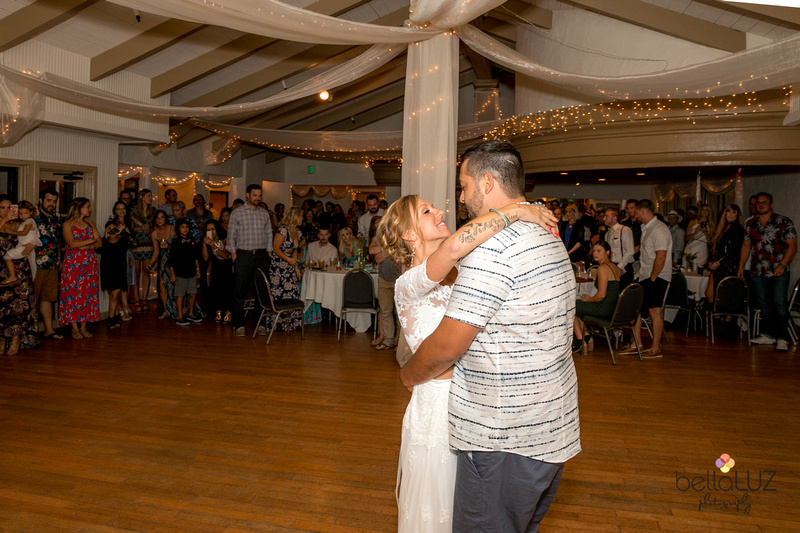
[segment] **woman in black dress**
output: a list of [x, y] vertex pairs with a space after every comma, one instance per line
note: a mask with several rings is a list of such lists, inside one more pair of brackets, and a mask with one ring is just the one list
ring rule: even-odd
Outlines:
[[121, 326], [122, 316], [121, 294], [128, 290], [128, 280], [127, 271], [129, 242], [122, 227], [113, 220], [106, 223], [104, 236], [102, 240], [100, 268], [100, 280], [102, 289], [108, 292], [109, 300], [108, 315], [106, 323], [107, 329], [116, 329]]
[[737, 275], [739, 259], [744, 237], [744, 230], [741, 220], [741, 210], [737, 205], [731, 204], [724, 209], [713, 237], [712, 251], [707, 264], [707, 268], [711, 273], [708, 285], [705, 294], [708, 302], [713, 302], [717, 286], [721, 280], [727, 277]]
[[595, 282], [597, 290], [594, 296], [582, 295], [581, 300], [577, 302], [574, 323], [575, 340], [573, 346], [573, 352], [581, 349], [584, 343], [591, 345], [592, 339], [589, 334], [585, 340], [582, 335], [583, 327], [583, 317], [588, 316], [594, 316], [604, 318], [610, 318], [614, 312], [620, 292], [620, 277], [623, 271], [611, 261], [611, 249], [607, 241], [601, 240], [592, 246], [593, 260], [598, 263]]
[[233, 268], [230, 253], [226, 250], [227, 234], [219, 222], [213, 220], [206, 223], [202, 251], [203, 259], [210, 263], [209, 296], [209, 307], [215, 314], [215, 322], [231, 323], [232, 316], [234, 285]]

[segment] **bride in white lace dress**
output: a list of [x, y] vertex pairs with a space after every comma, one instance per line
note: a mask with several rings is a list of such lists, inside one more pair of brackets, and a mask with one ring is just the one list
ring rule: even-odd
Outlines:
[[[494, 213], [479, 217], [465, 225], [452, 235], [444, 222], [443, 212], [415, 195], [402, 197], [389, 207], [378, 230], [380, 243], [394, 261], [408, 269], [395, 283], [395, 301], [404, 336], [412, 352], [434, 331], [444, 315], [455, 278], [457, 261], [504, 228], [506, 224], [520, 219], [552, 226], [556, 220], [546, 209], [526, 204], [511, 204]], [[414, 387], [403, 421], [402, 436], [396, 493], [398, 508], [398, 532], [403, 533], [450, 533], [452, 529], [453, 496], [456, 468], [456, 454], [449, 448], [448, 403], [451, 369], [431, 381]]]

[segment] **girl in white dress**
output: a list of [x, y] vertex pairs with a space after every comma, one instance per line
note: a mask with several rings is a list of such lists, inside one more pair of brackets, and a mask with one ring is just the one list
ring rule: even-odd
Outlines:
[[700, 204], [699, 208], [698, 219], [691, 221], [687, 227], [685, 235], [686, 246], [683, 253], [695, 254], [693, 263], [697, 269], [705, 268], [708, 259], [709, 249], [715, 229], [715, 225], [710, 216], [710, 207], [706, 204]]
[[[538, 223], [546, 227], [554, 227], [556, 220], [546, 208], [525, 204], [511, 204], [496, 212], [481, 216], [463, 226], [452, 236], [444, 221], [443, 212], [415, 195], [408, 195], [393, 203], [386, 212], [377, 233], [381, 245], [395, 262], [408, 269], [395, 283], [395, 301], [404, 336], [412, 352], [435, 330], [444, 315], [457, 272], [454, 267], [459, 259], [503, 229], [506, 224], [520, 219]], [[396, 493], [398, 508], [398, 532], [403, 533], [450, 533], [452, 529], [453, 494], [456, 470], [456, 455], [449, 446], [448, 405], [451, 369], [431, 381], [414, 387], [403, 421], [402, 436]]]

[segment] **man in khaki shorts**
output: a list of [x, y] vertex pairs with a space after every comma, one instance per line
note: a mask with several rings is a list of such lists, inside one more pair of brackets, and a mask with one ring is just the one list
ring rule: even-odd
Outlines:
[[63, 339], [63, 336], [55, 332], [53, 325], [54, 303], [58, 301], [59, 293], [60, 242], [62, 227], [59, 215], [55, 212], [59, 193], [51, 187], [40, 192], [38, 203], [39, 212], [35, 220], [40, 236], [42, 246], [36, 248], [36, 259], [37, 269], [34, 280], [35, 292], [35, 298], [38, 303], [39, 313], [44, 326], [44, 337], [51, 339]]

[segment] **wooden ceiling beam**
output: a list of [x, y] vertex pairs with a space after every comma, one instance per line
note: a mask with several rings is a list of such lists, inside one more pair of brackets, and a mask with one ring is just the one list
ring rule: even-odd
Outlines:
[[[151, 79], [151, 97], [156, 97], [183, 87], [248, 56], [265, 47], [277, 42], [277, 39], [254, 35], [243, 36]], [[305, 9], [324, 15], [337, 16], [365, 4], [369, 0], [320, 0], [310, 5]]]
[[[276, 129], [288, 126], [308, 116], [324, 111], [332, 105], [330, 102], [323, 102], [316, 96], [309, 96], [269, 110], [263, 113], [239, 118], [234, 123], [241, 125], [245, 124], [249, 126]], [[342, 103], [350, 99], [347, 95], [350, 88], [355, 86], [359, 95], [392, 83], [405, 76], [406, 64], [406, 57], [402, 56], [393, 60], [374, 72], [369, 76], [331, 91], [337, 104]], [[177, 142], [178, 149], [183, 148], [213, 135], [213, 133], [203, 129], [195, 128]]]
[[41, 34], [74, 16], [79, 12], [100, 0], [39, 0], [12, 13], [0, 20], [0, 52], [7, 50]]
[[[377, 91], [371, 94], [369, 99], [362, 99], [348, 106], [337, 115], [333, 114], [320, 117], [321, 126], [312, 122], [304, 123], [293, 129], [323, 129], [327, 131], [353, 131], [375, 122], [402, 112], [404, 108], [404, 93], [395, 94], [390, 87], [385, 91]], [[256, 146], [249, 145], [243, 147], [242, 157], [246, 158], [266, 150], [265, 159], [266, 164], [288, 156], [285, 154]], [[464, 87], [474, 83], [477, 78], [474, 70], [466, 70], [459, 75], [459, 86]], [[329, 122], [336, 119], [336, 122]], [[351, 117], [356, 119], [351, 121]]]
[[[324, 103], [315, 109], [301, 108], [299, 113], [295, 112], [272, 121], [265, 121], [256, 126], [270, 129], [283, 127], [293, 130], [306, 130], [315, 131], [327, 129], [328, 126], [344, 121], [361, 112], [366, 111], [386, 102], [399, 98], [403, 98], [405, 93], [404, 73], [392, 83], [378, 88], [371, 85], [382, 83], [394, 75], [389, 73], [384, 79], [367, 80], [368, 88], [363, 88], [359, 85], [352, 86], [347, 92], [333, 100], [339, 102], [329, 110], [324, 109]], [[463, 86], [474, 82], [476, 77], [469, 61], [465, 58], [461, 58], [459, 68], [460, 73], [459, 86]], [[242, 158], [250, 157], [267, 150], [257, 146], [251, 146], [242, 152]], [[289, 119], [296, 119], [292, 123], [286, 124]]]
[[95, 81], [107, 77], [151, 56], [165, 49], [180, 40], [202, 29], [205, 25], [174, 19], [170, 19], [92, 58], [90, 65], [90, 80]]
[[[272, 84], [314, 67], [354, 47], [338, 45], [319, 45], [311, 46], [302, 52], [280, 62], [240, 79], [234, 81], [209, 93], [198, 97], [181, 105], [190, 106], [216, 106], [229, 103]], [[396, 26], [402, 25], [408, 14], [408, 8], [403, 8], [383, 17], [377, 19], [372, 23], [381, 25]]]
[[729, 28], [637, 0], [571, 0], [576, 5], [606, 16], [644, 27], [651, 30], [705, 46], [730, 52], [738, 52], [746, 49], [746, 34]]
[[191, 107], [220, 106], [234, 101], [260, 89], [314, 67], [331, 58], [339, 55], [351, 49], [352, 47], [340, 45], [317, 45], [309, 48], [302, 52], [259, 71], [251, 74], [182, 104]]

